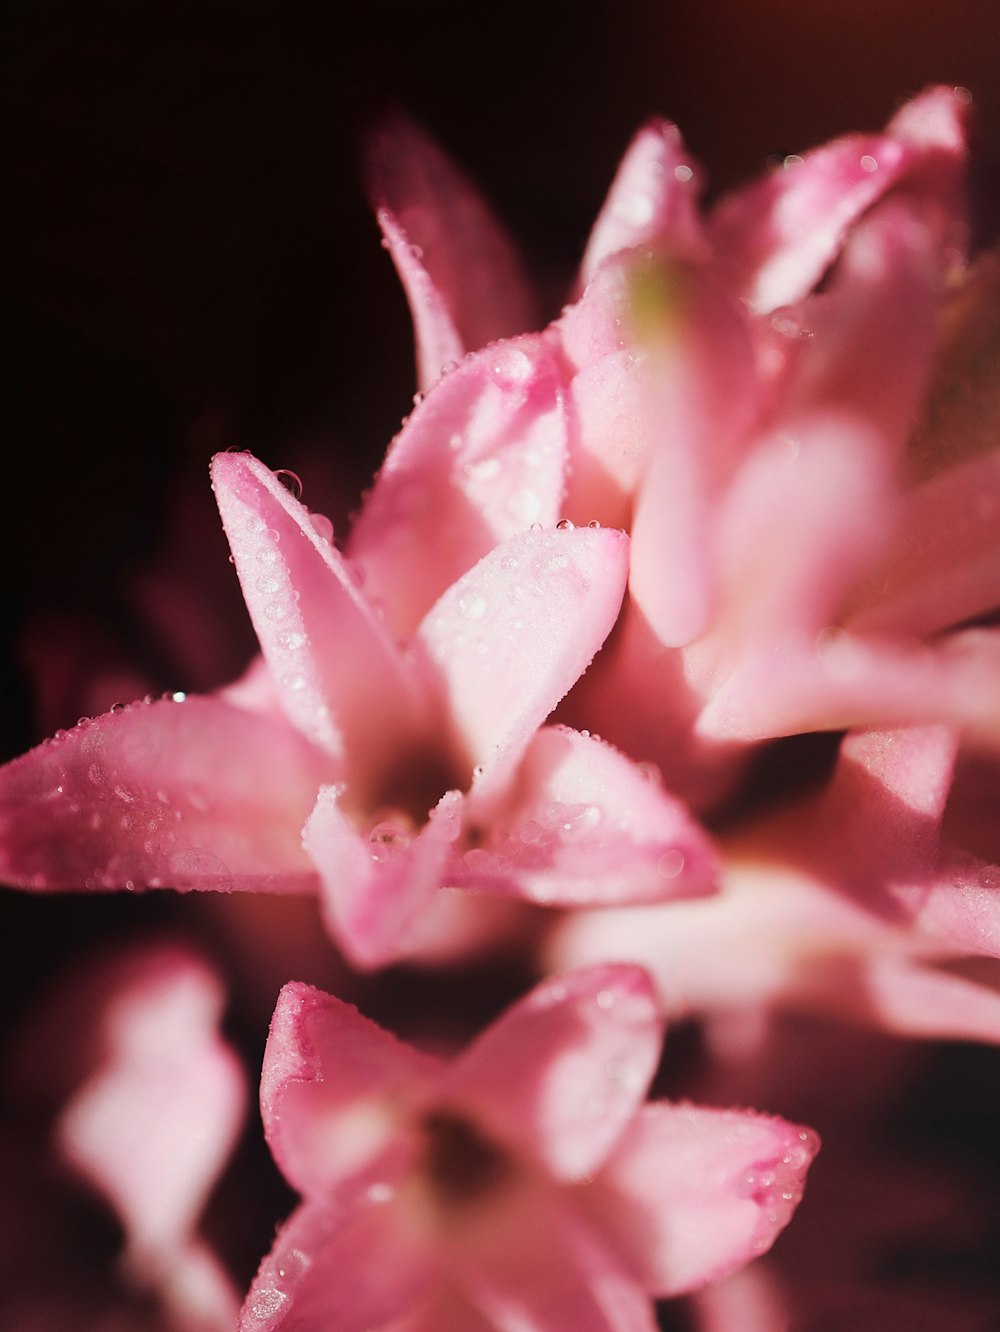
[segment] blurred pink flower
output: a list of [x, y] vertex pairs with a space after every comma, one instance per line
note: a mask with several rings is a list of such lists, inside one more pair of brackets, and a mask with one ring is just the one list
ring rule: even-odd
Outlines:
[[[7, 1068], [9, 1099], [46, 1127], [47, 1148], [63, 1168], [110, 1207], [124, 1234], [115, 1280], [90, 1262], [76, 1279], [77, 1254], [58, 1252], [59, 1218], [45, 1211], [45, 1191], [25, 1179], [23, 1198], [11, 1197], [31, 1135], [21, 1134], [19, 1170], [8, 1171], [0, 1211], [9, 1263], [0, 1304], [3, 1325], [51, 1330], [113, 1327], [170, 1328], [174, 1332], [229, 1332], [237, 1318], [238, 1298], [232, 1280], [198, 1230], [205, 1204], [235, 1146], [245, 1112], [245, 1081], [238, 1059], [219, 1034], [223, 992], [217, 977], [201, 959], [178, 947], [157, 944], [88, 959], [86, 969], [66, 978], [22, 1028]], [[132, 1303], [149, 1311], [126, 1323]]]
[[[677, 903], [668, 911], [653, 908], [572, 914], [556, 925], [547, 953], [551, 965], [569, 968], [613, 956], [643, 964], [656, 979], [663, 1001], [672, 1012], [744, 1019], [756, 1009], [823, 1013], [910, 1037], [968, 1039], [1000, 1044], [1000, 973], [961, 964], [1000, 956], [1000, 870], [973, 850], [979, 837], [967, 816], [955, 830], [945, 820], [959, 749], [956, 734], [940, 726], [851, 733], [843, 742], [833, 774], [821, 790], [740, 825], [719, 840], [723, 863], [721, 893], [704, 903]], [[996, 793], [995, 767], [982, 794]]]
[[717, 1279], [767, 1250], [792, 1215], [818, 1143], [811, 1131], [752, 1112], [643, 1101], [659, 1058], [662, 1028], [649, 983], [639, 968], [608, 965], [547, 980], [504, 1014], [452, 1063], [445, 1063], [401, 1044], [339, 1000], [302, 985], [288, 985], [279, 999], [265, 1056], [261, 1094], [266, 1133], [283, 1172], [306, 1199], [280, 1232], [247, 1297], [241, 1327], [257, 1332], [356, 1328], [577, 1329], [581, 1332], [655, 1328], [650, 1297], [678, 1294]]
[[[624, 525], [632, 534], [628, 601], [615, 635], [563, 710], [569, 720], [595, 727], [633, 756], [657, 762], [672, 789], [701, 805], [717, 801], [749, 744], [798, 731], [946, 719], [996, 743], [999, 732], [994, 686], [1000, 647], [995, 630], [965, 627], [997, 604], [1000, 579], [993, 513], [998, 499], [997, 451], [990, 429], [997, 267], [989, 260], [967, 267], [963, 184], [967, 95], [935, 87], [903, 107], [882, 134], [847, 136], [779, 168], [702, 216], [697, 209], [699, 177], [673, 125], [651, 121], [631, 145], [590, 238], [581, 270], [582, 297], [546, 330], [479, 349], [470, 332], [460, 346], [470, 354], [435, 384], [393, 445], [350, 547], [404, 632], [438, 590], [415, 555], [442, 526], [460, 533], [455, 563], [532, 520]], [[477, 247], [467, 184], [413, 128], [397, 125], [378, 141], [372, 189], [388, 244], [409, 292], [422, 365], [453, 344], [480, 289], [454, 280], [455, 263], [496, 250], [495, 223], [483, 222]], [[466, 226], [457, 253], [447, 241], [460, 217]], [[506, 306], [490, 325], [492, 337], [507, 323]], [[383, 542], [384, 514], [393, 515], [391, 540]], [[503, 268], [505, 298], [517, 277]]]

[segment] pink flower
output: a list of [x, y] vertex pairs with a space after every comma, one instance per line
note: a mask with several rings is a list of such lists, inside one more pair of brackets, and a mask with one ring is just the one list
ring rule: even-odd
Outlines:
[[439, 887], [473, 887], [530, 900], [582, 902], [650, 900], [713, 888], [713, 857], [706, 840], [679, 804], [610, 746], [587, 734], [541, 724], [586, 667], [617, 616], [627, 568], [627, 537], [609, 529], [524, 531], [497, 545], [442, 592], [401, 649], [359, 580], [364, 576], [331, 545], [329, 530], [250, 455], [222, 454], [212, 464], [216, 495], [264, 657], [244, 680], [216, 697], [161, 701], [118, 710], [54, 739], [0, 771], [0, 861], [6, 879], [33, 889], [173, 887], [321, 892], [325, 919], [353, 962], [372, 967], [415, 950], [433, 933], [433, 905]]
[[642, 1104], [659, 1057], [662, 1029], [648, 980], [637, 967], [608, 965], [547, 980], [507, 1012], [450, 1064], [401, 1044], [339, 1000], [300, 984], [287, 985], [279, 999], [265, 1056], [261, 1097], [266, 1132], [279, 1165], [306, 1199], [282, 1229], [248, 1296], [240, 1325], [247, 1332], [391, 1328], [636, 1330], [656, 1327], [649, 1297], [677, 1294], [718, 1278], [767, 1250], [792, 1214], [818, 1143], [813, 1134], [776, 1118], [662, 1102]]

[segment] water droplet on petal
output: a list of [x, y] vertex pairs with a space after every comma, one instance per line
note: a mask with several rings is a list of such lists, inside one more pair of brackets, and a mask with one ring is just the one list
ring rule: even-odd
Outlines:
[[860, 159], [860, 168], [867, 173], [873, 173], [878, 170], [878, 163], [875, 157], [865, 153]]
[[679, 849], [672, 849], [662, 853], [657, 862], [657, 870], [660, 876], [666, 879], [673, 879], [678, 877], [682, 872], [685, 866], [685, 856]]
[[470, 591], [459, 598], [458, 607], [461, 615], [470, 620], [478, 620], [483, 618], [488, 607], [487, 599], [480, 592]]
[[694, 171], [690, 166], [683, 164], [679, 164], [674, 169], [673, 173], [676, 180], [682, 183], [686, 183], [692, 180], [694, 175]]
[[326, 515], [319, 513], [311, 513], [309, 516], [311, 525], [318, 536], [323, 540], [328, 542], [332, 542], [334, 531], [333, 523]]
[[570, 531], [574, 530], [575, 525], [570, 519], [562, 519], [556, 524], [557, 530], [563, 531]]
[[598, 1007], [605, 1011], [609, 1010], [614, 1006], [616, 999], [614, 992], [605, 988], [597, 993], [596, 1000]]
[[303, 491], [302, 481], [297, 474], [287, 469], [277, 469], [274, 475], [283, 487], [297, 500], [301, 500]]

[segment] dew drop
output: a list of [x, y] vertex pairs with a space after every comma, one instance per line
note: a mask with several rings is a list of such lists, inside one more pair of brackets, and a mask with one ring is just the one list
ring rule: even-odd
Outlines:
[[311, 513], [309, 516], [310, 523], [313, 529], [320, 539], [327, 542], [332, 542], [334, 531], [333, 523], [326, 515], [319, 513]]
[[666, 879], [675, 879], [681, 874], [685, 866], [685, 856], [679, 849], [672, 849], [662, 853], [657, 862], [657, 870], [660, 876]]
[[488, 605], [486, 598], [480, 593], [472, 591], [467, 593], [459, 598], [458, 607], [461, 615], [467, 619], [474, 620], [479, 620], [483, 618], [486, 612]]
[[263, 610], [264, 617], [273, 622], [277, 622], [285, 618], [287, 611], [286, 607], [281, 603], [276, 601], [267, 603]]
[[683, 164], [679, 164], [674, 169], [673, 173], [676, 180], [682, 183], [686, 183], [692, 180], [694, 175], [694, 171], [690, 166]]
[[598, 992], [596, 999], [597, 1006], [605, 1011], [609, 1010], [615, 1005], [615, 995], [613, 991], [605, 989]]
[[574, 530], [575, 525], [570, 519], [561, 519], [556, 525], [557, 530], [564, 531], [570, 531]]
[[276, 478], [294, 499], [301, 500], [303, 491], [301, 479], [295, 472], [287, 469], [277, 469], [274, 474]]
[[867, 173], [873, 173], [878, 170], [878, 163], [875, 157], [865, 153], [860, 159], [860, 168]]

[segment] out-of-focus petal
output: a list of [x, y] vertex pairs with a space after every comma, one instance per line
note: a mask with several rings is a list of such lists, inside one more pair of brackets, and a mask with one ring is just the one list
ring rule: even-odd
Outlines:
[[1000, 539], [997, 532], [1000, 515], [1000, 454], [976, 457], [933, 478], [905, 495], [890, 551], [865, 580], [861, 590], [851, 599], [854, 607], [844, 619], [845, 627], [854, 632], [925, 636], [991, 612], [1000, 602]]
[[450, 1068], [442, 1084], [442, 1097], [472, 1114], [512, 1148], [543, 1163], [558, 1179], [578, 1179], [594, 1172], [614, 1146], [644, 1098], [659, 1057], [663, 1028], [649, 979], [643, 970], [629, 965], [606, 965], [547, 980], [502, 1015]]
[[497, 543], [535, 523], [552, 527], [560, 515], [566, 460], [566, 427], [563, 399], [564, 376], [550, 339], [526, 337], [496, 345], [468, 358], [440, 380], [413, 413], [392, 445], [352, 532], [348, 552], [364, 572], [366, 591], [385, 607], [396, 635], [407, 640], [437, 598]]
[[420, 914], [431, 909], [435, 892], [448, 880], [447, 870], [460, 829], [460, 793], [448, 791], [430, 814], [427, 822], [416, 831], [384, 821], [364, 832], [342, 811], [336, 787], [323, 787], [303, 832], [303, 844], [320, 873], [321, 905], [327, 925], [353, 964], [364, 969], [384, 966], [409, 952], [419, 941]]
[[454, 758], [468, 770], [480, 765], [494, 770], [502, 759], [505, 774], [519, 758], [535, 730], [585, 670], [612, 627], [619, 610], [627, 573], [628, 540], [623, 533], [605, 528], [524, 532], [498, 546], [446, 592], [421, 624], [418, 636], [429, 678], [436, 684]]
[[261, 1084], [261, 1106], [267, 1138], [276, 1160], [291, 1183], [309, 1198], [324, 1196], [328, 1206], [335, 1206], [335, 1188], [365, 1174], [400, 1133], [400, 1126], [423, 1089], [438, 1075], [438, 1064], [362, 1016], [354, 1007], [299, 982], [284, 986], [276, 1006], [265, 1051]]
[[650, 1300], [624, 1263], [603, 1243], [596, 1227], [592, 1229], [569, 1202], [545, 1187], [537, 1189], [497, 1225], [495, 1233], [463, 1247], [458, 1274], [498, 1332], [621, 1332], [654, 1332], [657, 1326]]
[[191, 696], [180, 702], [138, 703], [106, 715], [53, 738], [0, 770], [0, 878], [19, 886], [42, 890], [168, 887], [268, 891], [306, 891], [315, 886], [315, 872], [298, 837], [328, 762], [291, 728], [219, 701]]
[[936, 88], [916, 99], [882, 136], [850, 135], [790, 161], [755, 185], [724, 200], [712, 216], [710, 234], [734, 289], [747, 297], [760, 313], [798, 302], [815, 285], [836, 256], [845, 235], [863, 213], [909, 174], [926, 167], [929, 159], [939, 168], [948, 162], [953, 168], [938, 185], [947, 196], [955, 194], [957, 171], [964, 159], [967, 104], [953, 89]]
[[580, 281], [585, 287], [603, 260], [622, 249], [653, 245], [680, 254], [698, 255], [706, 248], [696, 201], [700, 188], [700, 173], [686, 149], [677, 126], [655, 117], [635, 135], [621, 162], [608, 195], [592, 229], [581, 266]]
[[[311, 521], [309, 513], [272, 472], [249, 454], [223, 453], [212, 461], [213, 486], [250, 614], [287, 716], [307, 737], [336, 756], [348, 757], [354, 782], [377, 770], [382, 759], [411, 727], [414, 704], [411, 683], [403, 661], [383, 622], [360, 590], [347, 562]], [[382, 719], [379, 727], [371, 724], [373, 714]]]
[[514, 249], [495, 218], [467, 178], [428, 136], [401, 115], [387, 117], [372, 138], [368, 150], [368, 188], [389, 250], [407, 294], [416, 334], [419, 385], [425, 389], [435, 382], [446, 364], [495, 340], [531, 330], [536, 326], [534, 301]]
[[[603, 1225], [614, 1234], [623, 1260], [631, 1266], [644, 1288], [660, 1296], [671, 1296], [718, 1279], [767, 1251], [791, 1217], [801, 1197], [806, 1171], [819, 1146], [815, 1133], [782, 1120], [748, 1112], [659, 1103], [644, 1107], [590, 1190], [581, 1189], [583, 1206], [599, 1209]], [[605, 1191], [614, 1191], [618, 1206], [609, 1204]]]
[[[664, 790], [654, 773], [644, 771], [603, 740], [562, 727], [545, 727], [538, 731], [528, 747], [515, 779], [516, 801], [508, 816], [495, 822], [489, 842], [466, 853], [465, 859], [478, 883], [544, 904], [575, 905], [619, 904], [700, 895], [714, 890], [718, 865], [710, 842], [683, 805]], [[475, 785], [468, 803], [469, 819], [475, 820]]]
[[264, 1259], [247, 1295], [240, 1318], [239, 1332], [340, 1332], [380, 1329], [405, 1314], [425, 1297], [436, 1276], [434, 1257], [409, 1222], [405, 1210], [375, 1195], [342, 1212], [321, 1202], [302, 1205], [280, 1230], [270, 1254]]

